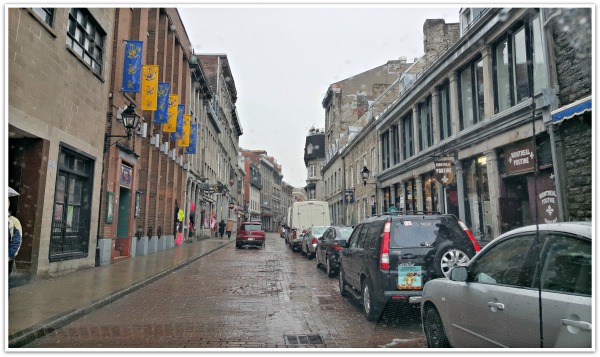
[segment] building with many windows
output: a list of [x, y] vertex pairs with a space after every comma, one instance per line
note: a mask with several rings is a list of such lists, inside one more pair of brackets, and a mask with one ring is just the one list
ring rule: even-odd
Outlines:
[[104, 168], [105, 134], [110, 107], [111, 90], [108, 84], [112, 79], [111, 61], [116, 50], [113, 44], [115, 9], [109, 8], [76, 9], [72, 8], [8, 8], [7, 13], [7, 46], [6, 50], [8, 87], [7, 107], [8, 161], [7, 167], [8, 185], [21, 194], [10, 198], [10, 210], [21, 222], [23, 229], [22, 245], [16, 259], [18, 270], [29, 272], [33, 275], [46, 275], [94, 266], [100, 220], [105, 222], [106, 212], [98, 209], [102, 195], [102, 176]]

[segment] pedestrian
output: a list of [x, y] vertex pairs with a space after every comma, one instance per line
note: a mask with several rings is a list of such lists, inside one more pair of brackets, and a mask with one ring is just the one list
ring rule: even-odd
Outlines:
[[[11, 214], [10, 209], [8, 213], [8, 271], [10, 276], [15, 266], [15, 259], [17, 255], [21, 245], [22, 239], [22, 228], [19, 220]], [[20, 195], [15, 190], [9, 187], [8, 190], [8, 197]], [[7, 197], [7, 210], [10, 206], [10, 201]]]
[[179, 208], [177, 199], [175, 199], [174, 216], [174, 234], [175, 238], [177, 236], [178, 228], [178, 220]]
[[177, 236], [176, 237], [175, 244], [178, 245], [182, 244], [183, 238], [182, 229], [183, 231], [183, 225], [184, 211], [180, 208], [177, 214], [177, 226], [176, 232]]
[[220, 238], [223, 238], [226, 224], [224, 223], [226, 222], [222, 219], [219, 224], [219, 234]]
[[229, 240], [231, 238], [231, 234], [233, 229], [234, 223], [234, 221], [232, 220], [228, 220], [226, 226], [226, 232]]

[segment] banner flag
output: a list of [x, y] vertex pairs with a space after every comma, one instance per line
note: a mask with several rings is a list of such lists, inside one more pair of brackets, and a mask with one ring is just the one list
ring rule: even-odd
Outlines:
[[197, 138], [197, 124], [195, 123], [191, 123], [190, 126], [190, 135], [189, 146], [186, 147], [185, 152], [187, 154], [196, 154]]
[[168, 122], [168, 108], [170, 92], [170, 83], [159, 82], [158, 85], [157, 108], [156, 112], [154, 114], [154, 123], [159, 124], [163, 124]]
[[121, 92], [140, 92], [140, 84], [142, 65], [142, 55], [143, 41], [125, 40], [125, 48], [123, 72]]
[[146, 110], [157, 111], [158, 80], [158, 65], [142, 65], [142, 75], [143, 73], [141, 84], [142, 88], [141, 95], [141, 109]]
[[182, 135], [181, 139], [177, 141], [177, 145], [181, 147], [188, 147], [190, 143], [190, 126], [191, 116], [190, 114], [186, 114], [184, 115]]
[[163, 125], [163, 132], [175, 132], [177, 124], [178, 104], [178, 95], [173, 95], [173, 94], [169, 96], [168, 115], [168, 122]]
[[175, 132], [171, 133], [171, 140], [178, 140], [182, 138], [184, 121], [184, 115], [185, 107], [183, 104], [179, 104], [177, 113], [176, 130]]

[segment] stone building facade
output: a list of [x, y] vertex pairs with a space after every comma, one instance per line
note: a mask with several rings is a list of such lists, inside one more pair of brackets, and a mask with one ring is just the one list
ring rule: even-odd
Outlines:
[[[114, 54], [112, 43], [116, 10], [109, 8], [73, 9], [69, 8], [7, 8], [7, 46], [6, 50], [8, 86], [7, 106], [8, 162], [7, 169], [8, 185], [21, 194], [10, 199], [10, 210], [20, 219], [23, 229], [22, 245], [16, 260], [18, 270], [41, 276], [54, 274], [94, 266], [99, 223], [104, 217], [104, 212], [99, 210], [103, 165], [104, 135], [106, 128], [111, 76], [111, 60]], [[92, 39], [85, 48], [79, 41], [81, 32], [87, 33]]]
[[561, 9], [545, 9], [545, 16], [548, 20], [546, 30], [551, 68], [550, 70], [551, 86], [557, 89], [557, 96], [561, 107], [553, 111], [551, 121], [547, 121], [548, 128], [555, 154], [554, 163], [556, 167], [557, 198], [560, 203], [560, 221], [592, 220], [592, 183], [593, 179], [592, 172], [592, 89], [592, 26], [591, 9], [585, 8]]

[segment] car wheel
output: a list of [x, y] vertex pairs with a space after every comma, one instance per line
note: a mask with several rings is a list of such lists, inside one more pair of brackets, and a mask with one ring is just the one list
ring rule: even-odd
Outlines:
[[319, 269], [321, 267], [321, 263], [319, 262], [318, 255], [315, 257], [316, 259], [315, 258], [316, 262], [316, 268]]
[[333, 277], [335, 275], [335, 271], [332, 268], [329, 260], [327, 256], [326, 259], [325, 265], [328, 277]]
[[439, 277], [449, 277], [451, 269], [456, 266], [462, 266], [467, 264], [470, 260], [472, 254], [469, 254], [467, 249], [461, 246], [448, 244], [450, 245], [440, 247], [434, 257], [434, 273]]
[[236, 248], [239, 249], [243, 248], [242, 247], [241, 245], [236, 244]]
[[441, 318], [437, 310], [433, 307], [428, 307], [425, 312], [424, 320], [423, 324], [427, 342], [427, 348], [446, 348], [451, 347], [447, 338], [442, 322]]
[[366, 279], [363, 281], [362, 288], [363, 310], [368, 321], [375, 321], [377, 318], [376, 306], [374, 302], [373, 298], [371, 294], [371, 289], [367, 280]]
[[340, 295], [345, 297], [349, 295], [349, 293], [346, 289], [347, 284], [345, 283], [344, 276], [342, 269], [340, 269], [339, 278], [338, 277]]

